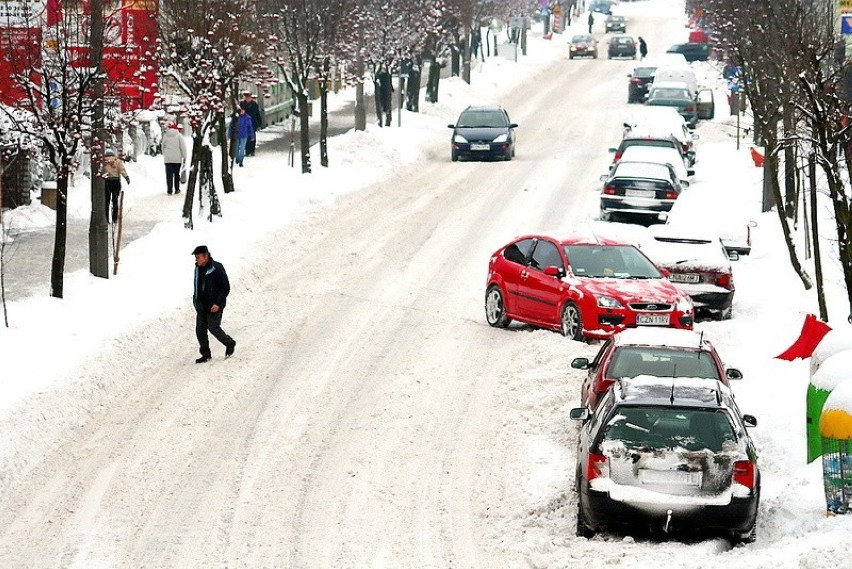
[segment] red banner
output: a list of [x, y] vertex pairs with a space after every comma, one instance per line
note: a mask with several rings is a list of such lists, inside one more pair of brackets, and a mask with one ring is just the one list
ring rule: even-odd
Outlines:
[[36, 70], [41, 68], [41, 54], [42, 32], [40, 28], [0, 28], [0, 103], [11, 106], [18, 104], [27, 97], [26, 81], [30, 81], [38, 89], [41, 83], [41, 76]]

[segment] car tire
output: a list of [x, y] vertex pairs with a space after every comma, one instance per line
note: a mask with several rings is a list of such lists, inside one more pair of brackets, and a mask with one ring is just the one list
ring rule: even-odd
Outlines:
[[573, 60], [574, 58], [574, 56], [569, 54], [569, 60]]
[[510, 324], [511, 320], [506, 314], [505, 300], [501, 288], [496, 284], [492, 284], [486, 291], [485, 305], [486, 319], [490, 326], [500, 328], [505, 328]]
[[577, 512], [576, 535], [587, 539], [594, 537], [595, 531], [590, 528], [586, 523], [584, 516], [583, 516], [581, 504], [578, 501], [577, 508]]
[[601, 210], [599, 216], [599, 220], [602, 221], [607, 222], [612, 221], [612, 214], [608, 212]]
[[732, 546], [736, 546], [740, 544], [750, 544], [756, 542], [756, 521], [749, 532], [741, 533], [735, 533], [731, 535], [730, 541]]
[[459, 159], [457, 152], [455, 150], [451, 150], [451, 161], [453, 162], [457, 162]]
[[723, 321], [730, 320], [732, 317], [732, 307], [730, 307], [718, 312], [717, 315], [718, 320]]
[[572, 302], [567, 302], [562, 308], [560, 315], [560, 329], [563, 335], [568, 338], [573, 340], [580, 341], [584, 341], [582, 316], [578, 306]]

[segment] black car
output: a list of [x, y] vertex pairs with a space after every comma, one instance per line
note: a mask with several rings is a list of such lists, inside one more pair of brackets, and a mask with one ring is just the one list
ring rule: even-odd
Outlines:
[[618, 380], [606, 393], [593, 413], [587, 408], [571, 409], [570, 418], [585, 421], [580, 431], [576, 471], [576, 489], [578, 493], [577, 536], [590, 537], [597, 531], [614, 528], [639, 527], [658, 533], [705, 532], [723, 534], [735, 543], [754, 541], [760, 493], [760, 477], [755, 446], [746, 429], [757, 425], [755, 417], [741, 414], [730, 390], [717, 380], [692, 378], [664, 378], [640, 376], [635, 378]]
[[516, 136], [514, 130], [518, 125], [511, 122], [507, 113], [501, 106], [468, 106], [460, 115], [456, 124], [447, 125], [454, 131], [451, 140], [451, 161], [456, 161], [460, 158], [494, 158], [510, 160], [514, 157]]
[[588, 9], [591, 12], [597, 12], [602, 13], [607, 15], [611, 15], [612, 11], [612, 6], [614, 2], [610, 0], [595, 0], [589, 4]]
[[615, 57], [626, 57], [635, 59], [637, 52], [637, 47], [636, 43], [632, 37], [624, 35], [617, 35], [612, 37], [611, 37], [608, 43], [608, 58], [611, 59]]
[[614, 32], [626, 33], [626, 19], [622, 16], [614, 15], [610, 14], [605, 21], [605, 33]]
[[610, 173], [600, 177], [604, 184], [600, 196], [600, 219], [604, 221], [612, 220], [614, 216], [630, 216], [657, 219], [660, 213], [668, 212], [688, 182], [680, 181], [673, 167], [669, 164], [646, 162], [621, 161], [613, 166]]
[[654, 73], [658, 67], [652, 66], [639, 65], [635, 67], [632, 73], [628, 75], [629, 80], [628, 87], [628, 103], [643, 102], [647, 96], [651, 84], [654, 78]]
[[710, 53], [710, 46], [706, 43], [691, 43], [678, 44], [672, 45], [667, 51], [667, 53], [679, 53], [683, 55], [688, 62], [699, 61], [704, 61], [708, 60]]

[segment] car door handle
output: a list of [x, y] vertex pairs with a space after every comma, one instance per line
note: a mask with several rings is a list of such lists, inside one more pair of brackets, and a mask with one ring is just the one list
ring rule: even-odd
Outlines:
[[520, 275], [521, 279], [527, 279], [529, 276], [529, 272], [527, 271], [521, 271]]

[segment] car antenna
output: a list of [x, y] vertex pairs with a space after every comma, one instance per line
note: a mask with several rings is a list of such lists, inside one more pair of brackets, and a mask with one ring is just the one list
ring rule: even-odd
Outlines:
[[702, 354], [703, 339], [704, 331], [702, 330], [701, 329], [700, 333], [698, 351], [698, 358], [700, 361], [701, 352]]

